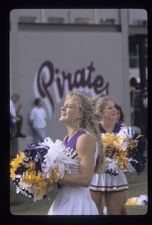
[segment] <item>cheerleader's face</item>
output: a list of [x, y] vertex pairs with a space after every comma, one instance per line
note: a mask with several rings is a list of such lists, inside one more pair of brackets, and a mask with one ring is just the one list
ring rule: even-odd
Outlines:
[[115, 106], [115, 103], [112, 101], [110, 100], [108, 101], [107, 102], [104, 109], [102, 113], [102, 117], [103, 119], [114, 120], [116, 121], [117, 119], [118, 114], [117, 116], [117, 110]]
[[59, 120], [60, 121], [65, 123], [66, 124], [71, 125], [75, 125], [73, 124], [78, 123], [78, 121], [80, 118], [80, 112], [77, 104], [72, 99], [68, 98], [69, 99], [66, 99], [62, 107], [61, 108], [61, 114]]

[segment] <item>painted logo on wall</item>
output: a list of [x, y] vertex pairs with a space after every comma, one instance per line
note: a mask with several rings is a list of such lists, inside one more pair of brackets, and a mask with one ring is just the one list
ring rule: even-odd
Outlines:
[[54, 66], [53, 62], [49, 61], [45, 61], [40, 67], [34, 79], [34, 91], [35, 97], [41, 97], [45, 104], [47, 108], [49, 116], [51, 118], [55, 110], [56, 104], [60, 104], [60, 103], [63, 98], [68, 92], [75, 91], [83, 93], [98, 99], [99, 97], [110, 94], [109, 93], [109, 82], [105, 83], [103, 75], [99, 75], [95, 74], [95, 67], [93, 62], [90, 63], [86, 68], [78, 69], [73, 73], [62, 70], [62, 71]]

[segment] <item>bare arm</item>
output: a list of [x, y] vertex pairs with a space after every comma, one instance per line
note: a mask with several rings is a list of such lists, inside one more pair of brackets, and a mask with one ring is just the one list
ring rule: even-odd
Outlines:
[[94, 138], [88, 134], [83, 134], [85, 135], [81, 135], [78, 139], [76, 149], [78, 153], [78, 156], [80, 160], [79, 167], [79, 173], [77, 174], [65, 174], [62, 179], [61, 182], [61, 183], [66, 184], [86, 186], [89, 186], [94, 172], [94, 156], [96, 147], [96, 143]]

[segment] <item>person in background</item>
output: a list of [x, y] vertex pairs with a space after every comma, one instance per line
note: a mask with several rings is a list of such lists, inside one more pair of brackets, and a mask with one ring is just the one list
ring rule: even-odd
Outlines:
[[12, 139], [16, 137], [16, 138], [19, 137], [24, 138], [27, 136], [25, 135], [21, 132], [21, 131], [23, 120], [23, 119], [20, 113], [20, 110], [22, 106], [20, 103], [17, 107], [16, 104], [19, 100], [20, 98], [19, 94], [14, 94], [11, 96], [10, 103], [10, 138]]
[[141, 134], [141, 129], [140, 128], [136, 126], [131, 126], [133, 125], [129, 126], [125, 123], [124, 116], [124, 114], [121, 107], [117, 104], [116, 103], [117, 115], [117, 122], [123, 124], [123, 125], [128, 127], [128, 131], [130, 132], [130, 139], [132, 136], [132, 138]]
[[135, 103], [137, 92], [138, 83], [136, 78], [135, 77], [131, 77], [130, 80], [130, 103], [131, 117], [131, 124], [134, 125], [134, 121], [135, 107]]
[[115, 106], [117, 110], [117, 122], [119, 123], [123, 123], [125, 126], [124, 119], [124, 114], [120, 105], [116, 104], [115, 105]]
[[35, 135], [34, 141], [43, 141], [44, 137], [45, 139], [47, 135], [47, 115], [46, 111], [43, 106], [41, 100], [41, 98], [36, 98], [34, 101], [34, 106], [31, 111], [30, 114], [30, 119], [29, 117], [30, 122], [30, 126], [31, 125]]
[[71, 167], [71, 174], [65, 173], [61, 179], [59, 183], [63, 185], [60, 189], [47, 215], [98, 215], [98, 211], [96, 206], [90, 195], [89, 186], [91, 182], [94, 171], [99, 172], [103, 171], [104, 163], [104, 155], [103, 146], [101, 141], [99, 128], [95, 117], [93, 111], [93, 105], [89, 98], [84, 95], [76, 93], [71, 93], [66, 96], [63, 106], [61, 108], [61, 114], [59, 120], [61, 122], [64, 124], [67, 130], [67, 135], [64, 139], [63, 143], [65, 148], [64, 151], [68, 153], [68, 157], [77, 160], [78, 165]]
[[135, 77], [131, 77], [133, 78], [130, 78], [130, 95], [131, 107], [135, 106], [134, 105], [134, 95], [136, 92], [138, 85], [137, 79]]
[[[128, 190], [128, 184], [124, 171], [122, 170], [116, 175], [107, 171], [104, 172], [106, 173], [97, 174], [95, 173], [92, 180], [90, 187], [90, 190], [92, 198], [95, 202], [97, 206], [99, 213], [100, 214], [104, 214], [103, 211], [103, 200], [104, 200], [108, 215], [123, 215], [127, 214], [125, 205], [126, 197], [126, 190]], [[118, 118], [118, 116], [115, 102], [112, 96], [105, 96], [100, 98], [97, 102], [95, 106], [95, 111], [98, 116], [99, 120], [99, 126], [101, 134], [104, 133], [109, 133], [113, 132], [117, 135], [121, 136], [121, 129], [123, 126], [123, 124], [117, 122]]]

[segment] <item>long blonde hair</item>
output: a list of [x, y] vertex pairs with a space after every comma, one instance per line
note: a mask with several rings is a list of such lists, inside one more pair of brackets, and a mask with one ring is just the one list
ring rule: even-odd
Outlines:
[[105, 157], [104, 153], [103, 144], [101, 140], [101, 136], [99, 128], [98, 123], [94, 114], [93, 105], [93, 101], [88, 97], [82, 94], [78, 93], [70, 92], [66, 97], [66, 99], [69, 98], [73, 100], [73, 101], [77, 103], [80, 111], [80, 119], [78, 124], [77, 125], [77, 129], [80, 130], [85, 130], [89, 132], [90, 134], [94, 136], [98, 144], [99, 149], [99, 153], [97, 159], [95, 168], [95, 172], [98, 173], [102, 172], [104, 169], [105, 161]]
[[101, 120], [102, 119], [101, 114], [104, 110], [106, 106], [108, 101], [111, 101], [115, 103], [115, 101], [113, 97], [108, 95], [102, 97], [96, 102], [95, 107], [95, 112], [98, 118], [98, 120]]

